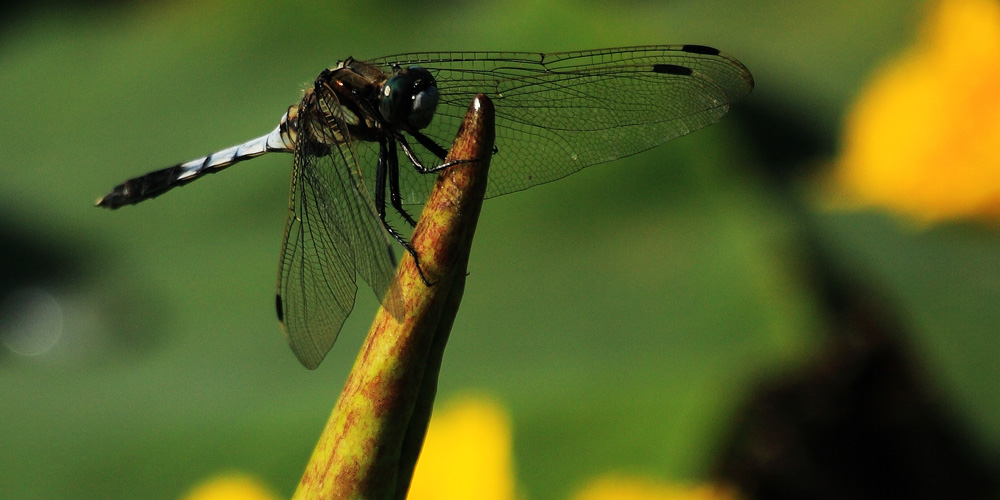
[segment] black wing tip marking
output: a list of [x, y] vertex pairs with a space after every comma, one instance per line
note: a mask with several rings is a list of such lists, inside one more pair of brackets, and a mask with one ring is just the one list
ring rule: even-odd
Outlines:
[[[680, 51], [693, 54], [713, 56], [717, 56], [731, 60], [734, 66], [738, 68], [743, 74], [743, 78], [748, 86], [747, 91], [743, 95], [748, 94], [755, 86], [754, 78], [747, 68], [740, 62], [732, 58], [718, 49], [708, 46], [693, 44], [682, 45]], [[681, 73], [670, 73], [673, 74], [683, 74]]]
[[282, 299], [280, 295], [275, 295], [275, 302], [277, 315], [279, 322], [284, 323], [284, 317], [283, 304]]
[[693, 74], [693, 70], [688, 67], [671, 64], [656, 64], [652, 66], [655, 73], [685, 76], [689, 76]]
[[[325, 357], [325, 354], [321, 355], [317, 352], [302, 349], [296, 347], [295, 343], [291, 342], [291, 337], [288, 336], [289, 343], [295, 356], [304, 367], [310, 370], [315, 370], [321, 363]], [[282, 298], [280, 294], [275, 294], [275, 306], [278, 319], [285, 331], [289, 336], [284, 320], [284, 308]]]
[[681, 51], [695, 54], [712, 55], [720, 55], [721, 52], [717, 49], [711, 47], [700, 45], [691, 44], [689, 45], [683, 45]]

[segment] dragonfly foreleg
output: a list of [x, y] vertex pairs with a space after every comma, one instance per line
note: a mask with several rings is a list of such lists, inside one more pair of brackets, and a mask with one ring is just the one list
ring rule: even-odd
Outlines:
[[[449, 161], [433, 167], [425, 167], [405, 139], [400, 134], [396, 139], [409, 160], [417, 171], [423, 174], [433, 173], [458, 164], [475, 162], [479, 159], [468, 159]], [[437, 156], [444, 160], [448, 152], [436, 144], [432, 140], [417, 132], [412, 134], [421, 144], [427, 148]]]

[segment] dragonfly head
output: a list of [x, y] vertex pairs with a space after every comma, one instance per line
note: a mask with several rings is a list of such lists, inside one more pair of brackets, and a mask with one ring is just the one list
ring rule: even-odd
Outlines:
[[407, 127], [413, 130], [419, 130], [428, 126], [435, 112], [438, 103], [439, 95], [434, 78], [427, 70], [418, 66], [410, 66], [398, 70], [393, 76], [388, 79], [381, 89], [380, 108], [381, 114], [390, 124]]

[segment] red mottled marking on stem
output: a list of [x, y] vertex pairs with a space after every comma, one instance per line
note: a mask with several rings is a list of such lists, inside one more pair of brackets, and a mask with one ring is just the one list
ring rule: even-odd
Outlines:
[[421, 267], [434, 283], [430, 288], [424, 283], [411, 256], [407, 253], [400, 264], [392, 290], [405, 310], [392, 312], [380, 309], [331, 416], [305, 471], [294, 499], [310, 499], [356, 497], [381, 499], [400, 498], [405, 495], [433, 404], [441, 358], [464, 288], [468, 256], [486, 186], [486, 175], [493, 146], [493, 108], [490, 100], [480, 95], [470, 107], [446, 161], [464, 160], [441, 172], [412, 237], [411, 244], [420, 256]]

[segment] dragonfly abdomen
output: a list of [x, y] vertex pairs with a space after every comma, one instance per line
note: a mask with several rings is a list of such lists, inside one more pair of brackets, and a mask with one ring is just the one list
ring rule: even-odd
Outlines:
[[282, 119], [280, 125], [269, 134], [235, 146], [214, 153], [210, 155], [149, 173], [126, 181], [115, 187], [112, 191], [97, 202], [97, 206], [113, 209], [126, 205], [135, 204], [155, 197], [173, 188], [186, 184], [207, 174], [220, 171], [236, 163], [270, 152], [291, 152], [294, 148], [297, 137], [297, 106], [291, 106]]

